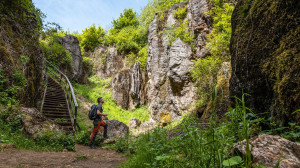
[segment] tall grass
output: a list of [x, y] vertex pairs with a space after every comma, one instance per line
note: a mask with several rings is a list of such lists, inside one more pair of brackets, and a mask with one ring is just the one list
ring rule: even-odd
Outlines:
[[[111, 120], [117, 120], [127, 124], [131, 118], [135, 117], [139, 119], [143, 122], [149, 120], [150, 116], [149, 110], [148, 110], [147, 106], [144, 105], [136, 109], [130, 110], [125, 110], [115, 104], [114, 100], [112, 97], [112, 91], [110, 87], [111, 79], [111, 78], [100, 80], [97, 76], [93, 76], [88, 79], [90, 80], [89, 81], [93, 83], [89, 85], [84, 85], [75, 83], [74, 88], [76, 93], [81, 95], [86, 98], [91, 102], [92, 102], [97, 105], [97, 98], [102, 97], [104, 98], [105, 102], [103, 105], [104, 113], [109, 115], [107, 117]], [[88, 111], [84, 114], [82, 115], [87, 115]]]
[[[225, 118], [221, 122], [215, 114], [212, 114], [207, 129], [203, 129], [197, 118], [191, 116], [184, 119], [180, 125], [172, 129], [157, 128], [151, 133], [141, 136], [134, 140], [128, 141], [128, 152], [135, 153], [131, 155], [128, 161], [120, 166], [125, 168], [154, 167], [198, 167], [204, 168], [232, 166], [241, 167], [251, 167], [251, 156], [249, 148], [249, 140], [250, 136], [249, 129], [252, 123], [247, 120], [248, 112], [252, 112], [245, 106], [244, 94], [241, 99], [236, 98], [237, 101], [236, 108], [230, 110], [226, 113]], [[233, 144], [246, 138], [247, 144], [246, 149], [248, 154], [243, 158], [231, 154], [227, 151], [233, 151]], [[174, 132], [176, 136], [173, 136]]]

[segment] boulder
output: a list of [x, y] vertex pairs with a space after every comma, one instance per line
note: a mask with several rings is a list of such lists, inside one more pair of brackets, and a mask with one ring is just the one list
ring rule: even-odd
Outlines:
[[130, 129], [134, 129], [138, 128], [141, 124], [141, 121], [138, 119], [134, 117], [135, 118], [131, 118], [129, 122], [129, 124], [128, 124]]
[[[277, 0], [273, 1], [265, 0], [256, 0], [250, 3], [246, 1], [238, 1], [232, 16], [232, 34], [230, 46], [231, 55], [232, 75], [230, 82], [230, 91], [231, 97], [241, 97], [242, 92], [250, 94], [246, 99], [246, 106], [252, 109], [254, 113], [271, 112], [265, 113], [266, 117], [271, 117], [285, 125], [289, 122], [300, 122], [300, 113], [292, 113], [300, 107], [300, 38], [299, 14], [300, 3], [297, 1], [283, 1]], [[236, 101], [232, 99], [232, 105]]]
[[62, 133], [63, 131], [61, 127], [57, 125], [51, 120], [50, 120], [45, 117], [35, 108], [26, 108], [22, 107], [20, 110], [23, 112], [22, 115], [22, 121], [24, 129], [25, 132], [31, 137], [35, 138], [41, 135], [42, 135], [43, 132], [51, 131], [52, 132]]
[[70, 53], [72, 58], [72, 67], [73, 67], [72, 71], [72, 75], [71, 79], [78, 81], [82, 74], [82, 58], [81, 51], [79, 46], [79, 42], [77, 38], [77, 37], [71, 35], [67, 35], [63, 37], [58, 37], [58, 40], [62, 46], [63, 45]]
[[[299, 168], [300, 166], [300, 144], [298, 143], [292, 142], [279, 136], [275, 136], [271, 135], [263, 134], [250, 140], [250, 147], [252, 158], [252, 166], [254, 167], [260, 164], [265, 166], [268, 168], [274, 168], [280, 158], [280, 161], [279, 168]], [[234, 145], [235, 150], [242, 153], [244, 155], [246, 155], [246, 140], [244, 140]]]
[[108, 122], [107, 120], [108, 128], [108, 136], [111, 138], [116, 138], [125, 137], [129, 132], [129, 127], [125, 124], [116, 120], [109, 120]]

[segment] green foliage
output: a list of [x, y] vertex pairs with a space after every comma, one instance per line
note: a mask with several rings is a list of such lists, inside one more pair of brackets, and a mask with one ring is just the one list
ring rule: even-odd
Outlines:
[[53, 121], [56, 122], [68, 122], [68, 120], [64, 118], [57, 118]]
[[180, 8], [180, 7], [176, 10], [174, 10], [174, 17], [177, 19], [181, 20], [185, 18], [187, 13], [187, 6], [183, 7], [185, 8]]
[[11, 106], [9, 105], [15, 105], [19, 103], [17, 97], [25, 86], [27, 82], [23, 73], [19, 70], [15, 70], [13, 74], [12, 74], [11, 84], [7, 86], [8, 78], [4, 73], [2, 69], [0, 69], [0, 104]]
[[88, 57], [83, 56], [83, 58], [82, 56], [83, 60], [82, 64], [84, 72], [85, 72], [89, 75], [92, 71], [93, 70], [93, 66], [91, 62], [91, 59]]
[[[88, 131], [88, 129], [82, 129], [81, 131], [77, 132], [76, 131], [75, 138], [75, 142], [78, 144], [86, 145], [86, 146], [90, 144], [90, 135]], [[104, 141], [103, 137], [98, 135], [97, 137], [96, 135], [95, 143], [93, 143], [97, 146], [99, 146], [103, 145], [102, 142]]]
[[96, 47], [104, 44], [105, 36], [105, 31], [100, 25], [97, 29], [95, 25], [93, 25], [83, 30], [81, 35], [77, 35], [77, 37], [80, 36], [79, 38], [81, 50], [84, 51], [89, 51], [93, 52]]
[[270, 129], [262, 131], [261, 133], [270, 134], [280, 135], [282, 137], [288, 139], [292, 141], [295, 141], [300, 142], [300, 126], [295, 123], [288, 123], [288, 126], [278, 125], [272, 117], [269, 118], [269, 119], [265, 121], [266, 120], [262, 121], [271, 128]]
[[149, 111], [146, 106], [141, 106], [140, 108], [129, 111], [123, 109], [115, 104], [114, 100], [112, 97], [112, 91], [110, 87], [111, 79], [112, 78], [109, 78], [104, 80], [100, 80], [97, 76], [93, 76], [88, 79], [94, 84], [84, 85], [78, 84], [74, 84], [75, 93], [79, 94], [86, 98], [91, 102], [93, 102], [97, 105], [97, 98], [102, 97], [104, 98], [105, 102], [103, 106], [105, 115], [106, 114], [108, 114], [108, 118], [111, 120], [117, 120], [123, 122], [127, 124], [131, 118], [135, 117], [139, 119], [143, 122], [149, 120], [150, 116]]
[[127, 136], [123, 138], [119, 138], [116, 144], [114, 144], [114, 148], [115, 148], [117, 152], [126, 152], [129, 148], [129, 140], [128, 136]]
[[1, 106], [0, 113], [0, 143], [11, 143], [15, 145], [19, 149], [28, 149], [48, 151], [61, 151], [65, 149], [72, 151], [75, 150], [75, 143], [73, 135], [67, 135], [63, 133], [59, 134], [53, 132], [47, 131], [41, 132], [41, 135], [37, 136], [34, 140], [29, 138], [23, 133], [22, 114], [19, 110], [11, 106], [10, 108], [4, 109]]
[[239, 156], [235, 156], [233, 157], [229, 158], [231, 159], [224, 160], [222, 164], [225, 166], [234, 166], [238, 165], [242, 162], [242, 158]]
[[213, 17], [213, 27], [212, 31], [208, 36], [208, 42], [206, 46], [210, 52], [211, 56], [196, 61], [194, 66], [191, 71], [191, 76], [195, 81], [197, 85], [199, 98], [196, 105], [201, 106], [206, 105], [209, 101], [209, 96], [211, 92], [210, 88], [217, 82], [217, 74], [221, 64], [226, 61], [230, 61], [230, 55], [229, 48], [231, 33], [231, 17], [234, 7], [234, 6], [230, 1], [216, 0], [210, 0], [211, 3], [213, 3], [213, 8], [207, 13]]
[[131, 51], [137, 52], [139, 51], [141, 47], [139, 43], [139, 35], [137, 30], [136, 27], [130, 26], [129, 26], [119, 30], [121, 31], [111, 38], [114, 38], [115, 43], [118, 51], [124, 54], [128, 53]]
[[139, 20], [143, 27], [145, 27], [147, 30], [150, 24], [153, 20], [154, 15], [158, 12], [160, 15], [164, 12], [163, 11], [167, 10], [172, 6], [179, 3], [183, 2], [187, 2], [189, 0], [150, 0], [147, 5], [143, 8], [142, 12], [139, 18]]
[[199, 106], [205, 105], [208, 103], [209, 99], [209, 95], [213, 94], [212, 93], [211, 88], [213, 86], [217, 79], [217, 75], [219, 67], [221, 60], [217, 58], [212, 57], [208, 57], [206, 58], [200, 59], [196, 61], [194, 66], [192, 70], [191, 71], [191, 75], [197, 85], [197, 90], [199, 97], [199, 98], [196, 105]]
[[148, 46], [146, 46], [142, 48], [138, 53], [138, 57], [137, 59], [140, 64], [140, 66], [142, 70], [146, 70], [148, 54], [147, 49]]
[[229, 1], [225, 0], [210, 0], [210, 2], [214, 4], [212, 9], [208, 12], [213, 18], [213, 27], [212, 31], [208, 36], [208, 40], [207, 47], [212, 55], [213, 56], [220, 59], [225, 61], [230, 59], [230, 54], [229, 47], [232, 30], [231, 27], [231, 16], [233, 12], [234, 8], [234, 5]]
[[225, 167], [227, 163], [232, 164], [235, 159], [235, 166], [250, 167], [251, 159], [248, 157], [251, 151], [247, 150], [247, 156], [242, 159], [240, 158], [230, 156], [228, 152], [233, 150], [232, 147], [235, 142], [245, 139], [248, 141], [250, 136], [248, 132], [251, 126], [257, 122], [256, 120], [247, 120], [248, 113], [251, 112], [244, 104], [244, 94], [241, 99], [237, 99], [237, 108], [231, 110], [226, 114], [226, 118], [221, 122], [217, 122], [217, 117], [214, 115], [211, 116], [208, 129], [203, 129], [197, 118], [188, 117], [183, 120], [181, 124], [170, 130], [162, 128], [157, 128], [151, 133], [141, 136], [134, 140], [130, 140], [128, 145], [124, 143], [123, 147], [127, 153], [135, 153], [120, 167], [129, 167], [133, 168], [138, 167], [199, 167]]
[[184, 42], [190, 45], [191, 45], [192, 48], [194, 48], [194, 44], [193, 43], [194, 39], [194, 35], [190, 32], [188, 31], [187, 22], [188, 21], [181, 21], [178, 26], [174, 27], [175, 26], [172, 26], [168, 29], [163, 30], [163, 32], [162, 33], [166, 35], [169, 43], [169, 48], [173, 42], [178, 38], [179, 38]]
[[134, 12], [130, 7], [129, 9], [125, 9], [118, 19], [112, 21], [113, 27], [112, 31], [113, 33], [117, 33], [121, 31], [120, 30], [126, 27], [131, 26], [135, 27], [138, 26], [139, 22], [138, 21], [136, 12]]
[[126, 57], [128, 58], [127, 63], [127, 65], [132, 66], [136, 61], [136, 55], [132, 52], [130, 52]]
[[69, 51], [64, 48], [57, 40], [58, 36], [57, 34], [53, 34], [48, 36], [47, 36], [45, 40], [41, 39], [40, 38], [40, 42], [42, 49], [43, 53], [47, 60], [61, 69], [67, 70], [71, 68], [72, 67], [71, 62], [72, 62], [72, 58]]

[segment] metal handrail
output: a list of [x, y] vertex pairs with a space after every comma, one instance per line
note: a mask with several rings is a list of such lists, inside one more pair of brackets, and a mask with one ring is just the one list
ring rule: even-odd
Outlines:
[[[44, 59], [46, 64], [45, 67], [45, 72], [47, 75], [47, 70], [51, 71], [53, 75], [55, 75], [58, 79], [59, 77], [59, 81], [64, 83], [65, 87], [66, 88], [62, 87], [65, 91], [68, 107], [69, 113], [71, 118], [73, 118], [72, 124], [75, 131], [77, 126], [80, 129], [77, 123], [77, 113], [78, 105], [74, 92], [72, 85], [67, 76], [57, 68], [48, 61], [49, 60]], [[47, 65], [48, 65], [54, 69], [60, 76], [60, 77], [51, 70]], [[62, 79], [62, 78], [65, 80], [64, 82]]]

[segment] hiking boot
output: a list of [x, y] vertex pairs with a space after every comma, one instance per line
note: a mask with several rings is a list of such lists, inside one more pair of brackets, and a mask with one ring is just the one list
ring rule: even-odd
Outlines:
[[111, 137], [107, 136], [103, 136], [104, 139], [109, 139]]
[[89, 147], [92, 149], [96, 149], [96, 145], [95, 147], [93, 143], [90, 143]]

